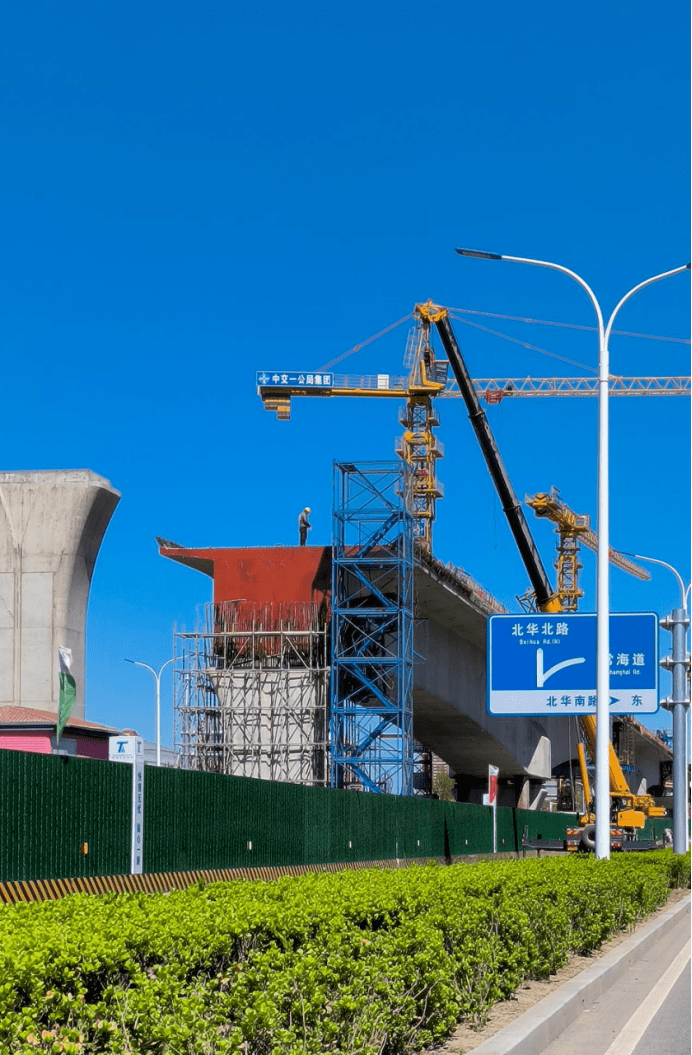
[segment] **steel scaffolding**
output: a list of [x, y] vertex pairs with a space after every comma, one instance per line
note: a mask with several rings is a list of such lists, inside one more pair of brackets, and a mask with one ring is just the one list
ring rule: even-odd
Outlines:
[[332, 599], [332, 659], [330, 740], [332, 786], [408, 795], [413, 793], [414, 742], [412, 730], [413, 662], [414, 521], [411, 512], [411, 473], [399, 462], [365, 462], [334, 464]]
[[182, 768], [319, 786], [327, 783], [328, 644], [326, 611], [322, 605], [303, 603], [251, 605], [243, 601], [203, 605], [195, 633], [175, 633], [176, 742]]

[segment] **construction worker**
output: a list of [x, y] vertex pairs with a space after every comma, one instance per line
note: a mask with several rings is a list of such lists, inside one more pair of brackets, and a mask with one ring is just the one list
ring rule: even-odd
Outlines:
[[308, 516], [311, 512], [310, 507], [305, 507], [298, 517], [299, 525], [299, 532], [300, 546], [306, 546], [307, 532], [311, 529], [311, 525], [309, 522]]

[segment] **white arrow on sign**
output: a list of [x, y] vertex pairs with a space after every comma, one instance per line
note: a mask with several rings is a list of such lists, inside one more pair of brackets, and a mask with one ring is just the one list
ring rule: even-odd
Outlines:
[[537, 687], [542, 688], [550, 676], [562, 669], [585, 662], [585, 657], [578, 657], [563, 661], [544, 671], [543, 664], [543, 658], [544, 656], [543, 649], [538, 648], [536, 655], [536, 671]]

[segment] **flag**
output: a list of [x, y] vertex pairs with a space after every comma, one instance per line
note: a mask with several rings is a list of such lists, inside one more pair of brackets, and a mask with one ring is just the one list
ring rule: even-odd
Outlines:
[[56, 734], [56, 743], [59, 743], [62, 732], [74, 708], [76, 700], [76, 683], [71, 673], [72, 657], [72, 652], [70, 648], [59, 647], [59, 660], [60, 666], [59, 683], [60, 687], [58, 715]]
[[497, 804], [497, 784], [499, 772], [499, 768], [490, 764], [488, 767], [488, 804], [494, 806]]

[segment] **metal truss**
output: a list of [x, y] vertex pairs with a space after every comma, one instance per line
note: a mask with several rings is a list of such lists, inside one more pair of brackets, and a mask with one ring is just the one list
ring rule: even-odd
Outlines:
[[412, 727], [413, 661], [413, 549], [414, 523], [411, 511], [411, 473], [401, 462], [370, 462], [334, 464], [332, 606], [332, 659], [330, 741], [332, 786], [406, 795], [413, 794], [414, 745]]
[[[267, 409], [275, 410], [274, 403], [280, 401], [290, 404], [290, 399], [295, 396], [353, 396], [400, 399], [408, 395], [410, 388], [409, 376], [386, 374], [360, 375], [331, 374], [333, 385], [327, 389], [309, 389], [287, 385], [280, 388], [268, 385], [257, 387]], [[596, 397], [598, 393], [598, 377], [562, 377], [516, 378], [473, 378], [472, 383], [475, 393], [490, 403], [495, 403], [506, 397]], [[690, 376], [613, 377], [609, 379], [609, 394], [617, 396], [656, 395], [666, 396], [689, 395], [691, 388]], [[462, 398], [455, 379], [449, 379], [443, 389], [437, 393], [438, 398]]]

